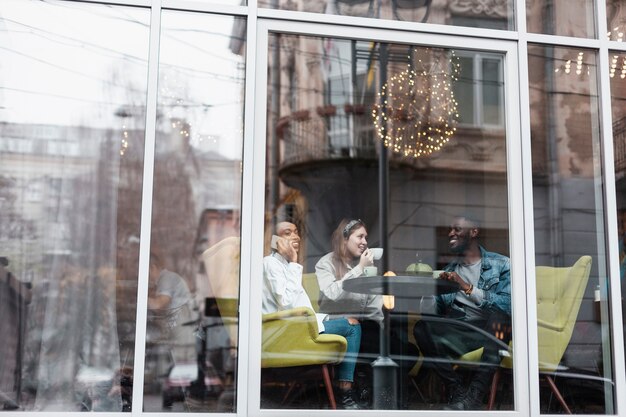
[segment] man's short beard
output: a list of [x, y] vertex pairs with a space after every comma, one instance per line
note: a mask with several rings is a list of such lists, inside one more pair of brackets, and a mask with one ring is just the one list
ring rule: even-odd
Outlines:
[[450, 247], [450, 252], [457, 255], [463, 254], [467, 249], [469, 247], [469, 243], [467, 242], [463, 242], [465, 243], [457, 244], [456, 246]]

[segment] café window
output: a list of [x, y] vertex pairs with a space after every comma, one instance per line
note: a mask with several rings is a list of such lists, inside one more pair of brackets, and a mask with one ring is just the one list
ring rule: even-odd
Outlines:
[[[511, 342], [511, 248], [507, 180], [506, 135], [503, 129], [487, 134], [480, 150], [475, 145], [475, 132], [486, 128], [478, 121], [497, 117], [502, 126], [504, 117], [502, 53], [277, 33], [270, 33], [268, 56], [268, 150], [267, 155], [262, 302], [261, 381], [261, 409], [445, 409], [476, 410], [486, 408], [494, 372]], [[500, 409], [517, 409], [511, 382], [495, 394]], [[485, 109], [473, 116], [471, 129], [464, 124], [457, 108], [473, 108], [478, 100]], [[278, 101], [270, 98], [296, 79], [298, 88], [286, 87], [300, 96], [298, 100]], [[495, 297], [495, 308], [482, 311], [470, 297], [476, 286], [474, 297]], [[381, 165], [389, 177], [387, 197], [381, 197]], [[468, 272], [465, 264], [482, 265], [496, 275], [482, 276], [478, 269]], [[465, 73], [472, 77], [465, 90], [454, 88]], [[376, 363], [379, 356], [394, 362], [395, 371]], [[464, 340], [457, 349], [447, 350], [447, 339]], [[453, 273], [466, 277], [457, 282], [437, 278]], [[477, 383], [466, 385], [465, 372], [476, 376]], [[481, 282], [497, 278], [500, 284], [488, 287]], [[280, 62], [296, 57], [286, 71]], [[481, 77], [497, 80], [493, 90]], [[484, 333], [470, 331], [473, 325], [484, 326]], [[336, 138], [353, 138], [348, 147]], [[333, 107], [324, 112], [320, 102]], [[455, 297], [467, 302], [457, 307]]]

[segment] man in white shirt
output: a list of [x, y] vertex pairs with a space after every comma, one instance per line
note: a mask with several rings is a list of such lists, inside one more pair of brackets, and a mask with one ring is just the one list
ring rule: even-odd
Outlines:
[[[299, 307], [307, 307], [313, 309], [309, 298], [302, 284], [302, 274], [303, 268], [297, 261], [300, 239], [297, 228], [294, 224], [287, 222], [280, 222], [276, 228], [276, 234], [279, 238], [271, 254], [264, 258], [263, 314]], [[353, 380], [356, 359], [360, 347], [361, 329], [357, 320], [344, 318], [331, 320], [324, 314], [317, 314], [319, 333], [339, 334], [347, 339], [347, 350], [344, 359], [337, 367], [336, 372], [339, 388], [339, 403], [345, 409], [361, 409], [354, 399]]]

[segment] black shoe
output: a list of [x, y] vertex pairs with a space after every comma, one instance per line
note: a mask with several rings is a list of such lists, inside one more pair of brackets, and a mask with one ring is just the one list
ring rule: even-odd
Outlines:
[[355, 399], [355, 393], [353, 389], [349, 389], [347, 390], [340, 390], [339, 395], [338, 404], [340, 408], [347, 409], [357, 410], [362, 408]]
[[448, 404], [456, 403], [457, 402], [461, 401], [465, 398], [466, 394], [466, 389], [460, 384], [455, 384], [447, 387], [448, 397]]
[[486, 393], [486, 388], [481, 385], [475, 383], [471, 383], [465, 395], [461, 400], [454, 402], [450, 402], [447, 407], [444, 407], [444, 409], [453, 410], [482, 410], [484, 406], [483, 399]]

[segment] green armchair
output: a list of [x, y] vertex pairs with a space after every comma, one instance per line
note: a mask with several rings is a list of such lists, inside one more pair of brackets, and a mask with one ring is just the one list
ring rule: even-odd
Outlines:
[[[550, 389], [567, 414], [572, 414], [571, 410], [554, 381], [553, 377], [566, 368], [560, 364], [572, 336], [591, 270], [592, 260], [591, 256], [581, 256], [572, 267], [558, 267], [536, 266], [536, 286], [539, 374], [547, 383]], [[488, 405], [488, 409], [493, 409], [502, 369], [510, 369], [512, 365], [512, 357], [511, 352], [504, 356], [500, 367], [495, 373]]]
[[[330, 365], [340, 363], [346, 353], [347, 341], [343, 336], [328, 334], [319, 334], [315, 313], [310, 308], [302, 307], [263, 315], [263, 325], [261, 366], [264, 371], [275, 368], [319, 367], [331, 408], [337, 409], [332, 386]], [[289, 388], [283, 402], [296, 384], [300, 383], [302, 373], [297, 373], [289, 382]], [[276, 371], [271, 373], [276, 376]]]

